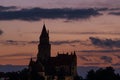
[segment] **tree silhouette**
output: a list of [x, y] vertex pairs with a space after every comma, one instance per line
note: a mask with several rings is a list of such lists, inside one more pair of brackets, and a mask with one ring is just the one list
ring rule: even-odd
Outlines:
[[80, 76], [78, 75], [74, 77], [74, 80], [82, 80], [84, 79]]
[[88, 80], [95, 80], [95, 71], [93, 69], [89, 71], [87, 77]]
[[101, 68], [99, 69], [95, 72], [94, 70], [90, 70], [87, 75], [86, 79], [89, 80], [120, 80], [120, 78], [119, 74], [117, 74], [113, 71], [116, 71], [111, 67], [106, 67], [105, 69]]
[[[111, 67], [107, 67], [105, 68], [101, 68], [95, 71], [93, 69], [89, 71], [86, 77], [86, 79], [84, 79], [80, 76], [79, 75], [75, 76], [73, 80], [120, 80], [120, 75], [114, 72], [116, 71]], [[3, 78], [7, 78], [7, 80], [44, 80], [46, 79], [42, 76], [41, 76], [37, 73], [32, 73], [32, 76], [28, 75], [30, 74], [28, 69], [26, 68], [20, 71], [15, 72], [11, 72], [3, 73], [5, 72], [0, 72], [0, 78], [5, 77]], [[59, 77], [59, 80], [63, 80], [66, 78], [61, 75], [57, 77]]]

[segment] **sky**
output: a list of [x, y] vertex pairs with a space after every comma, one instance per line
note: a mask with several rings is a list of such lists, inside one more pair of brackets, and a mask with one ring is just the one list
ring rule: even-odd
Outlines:
[[57, 8], [55, 7], [59, 8], [57, 7], [62, 8], [64, 7], [75, 8], [90, 7], [120, 7], [120, 1], [118, 0], [73, 0], [75, 1], [71, 0], [67, 1], [69, 0], [48, 0], [50, 1], [46, 0], [23, 0], [25, 1], [17, 0], [1, 0], [0, 4], [3, 5], [7, 6], [11, 6], [15, 5], [13, 6], [26, 7], [36, 7], [51, 8]]
[[78, 66], [82, 66], [84, 67], [88, 66], [103, 67], [108, 66], [112, 66], [116, 68], [120, 68], [120, 35], [120, 0], [83, 0], [70, 0], [48, 0], [50, 1], [44, 0], [23, 0], [25, 1], [17, 0], [0, 0], [0, 64], [3, 65], [11, 64], [12, 65], [26, 65], [28, 64], [31, 57], [35, 58], [37, 54], [37, 47], [42, 28], [44, 23], [45, 23], [47, 29], [49, 30], [50, 34], [50, 40], [52, 47], [52, 56], [56, 56], [58, 52], [61, 53], [71, 52], [76, 51], [77, 56], [77, 60]]

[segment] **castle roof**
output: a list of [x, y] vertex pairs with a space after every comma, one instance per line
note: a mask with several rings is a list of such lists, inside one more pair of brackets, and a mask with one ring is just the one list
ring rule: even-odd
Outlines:
[[56, 57], [51, 57], [50, 61], [51, 63], [52, 64], [56, 66], [65, 65], [71, 65], [73, 61], [73, 56], [67, 55], [60, 55]]

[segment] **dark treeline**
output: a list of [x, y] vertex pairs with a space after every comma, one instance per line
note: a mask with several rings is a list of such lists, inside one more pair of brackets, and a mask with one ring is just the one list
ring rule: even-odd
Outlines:
[[23, 71], [12, 72], [8, 72], [4, 73], [5, 72], [0, 72], [0, 78], [3, 78], [3, 80], [29, 80], [29, 75], [28, 77], [29, 72], [28, 69], [24, 68], [26, 69], [21, 70]]
[[[77, 76], [73, 79], [75, 80], [120, 80], [120, 76], [117, 72], [116, 74], [115, 71], [112, 67], [107, 67], [105, 68], [101, 68], [95, 71], [96, 70], [92, 70], [88, 71], [88, 72], [85, 79], [84, 79], [80, 76]], [[28, 69], [24, 69], [21, 71], [15, 72], [11, 72], [3, 73], [5, 72], [0, 72], [0, 79], [3, 78], [5, 79], [3, 80], [30, 80], [30, 78], [29, 74], [30, 74]], [[40, 79], [36, 78], [36, 80], [45, 80], [41, 78], [42, 79], [38, 78]], [[36, 74], [35, 76], [37, 76]]]
[[94, 70], [90, 70], [87, 75], [86, 80], [120, 80], [120, 76], [117, 72], [116, 74], [115, 71], [112, 67], [106, 67], [105, 69], [101, 68], [95, 71]]

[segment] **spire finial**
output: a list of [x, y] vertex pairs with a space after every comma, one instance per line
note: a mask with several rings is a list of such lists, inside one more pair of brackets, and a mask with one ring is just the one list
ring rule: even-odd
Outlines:
[[45, 25], [45, 21], [43, 21], [43, 25]]
[[43, 26], [45, 29], [45, 21], [43, 21]]
[[48, 32], [47, 32], [45, 24], [44, 23], [43, 28], [41, 34], [41, 36], [48, 36]]

